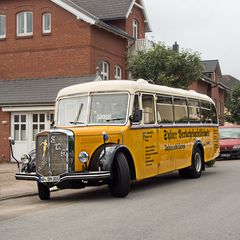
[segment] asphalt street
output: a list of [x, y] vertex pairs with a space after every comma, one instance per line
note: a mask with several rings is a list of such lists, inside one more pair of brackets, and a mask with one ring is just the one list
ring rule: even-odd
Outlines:
[[240, 160], [232, 160], [230, 161], [219, 161], [211, 168], [207, 168], [200, 179], [181, 179], [176, 172], [132, 184], [131, 193], [124, 199], [113, 198], [108, 192], [107, 187], [89, 188], [82, 190], [66, 190], [53, 192], [50, 201], [41, 201], [35, 196], [8, 200], [0, 202], [0, 229], [1, 239], [13, 240], [30, 239], [69, 239], [96, 239], [100, 240], [115, 239], [128, 239], [199, 240], [209, 239], [214, 240], [240, 240], [240, 223]]

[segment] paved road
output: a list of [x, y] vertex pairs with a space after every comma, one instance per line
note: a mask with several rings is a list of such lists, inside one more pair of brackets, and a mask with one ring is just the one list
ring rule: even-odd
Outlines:
[[192, 240], [204, 239], [219, 240], [240, 240], [240, 232], [240, 159], [231, 161], [218, 161], [213, 168], [207, 168], [200, 179], [194, 180], [180, 179], [177, 173], [162, 175], [156, 178], [133, 184], [131, 193], [124, 199], [112, 198], [106, 187], [94, 188], [89, 188], [82, 190], [66, 190], [52, 193], [52, 199], [47, 202], [41, 201], [35, 196], [4, 201], [0, 202], [0, 235], [2, 240], [19, 239], [45, 239], [49, 240], [62, 239], [95, 239], [99, 240], [118, 239], [133, 239]]

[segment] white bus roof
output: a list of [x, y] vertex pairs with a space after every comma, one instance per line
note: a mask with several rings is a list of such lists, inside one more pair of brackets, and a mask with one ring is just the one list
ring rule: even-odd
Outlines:
[[191, 90], [185, 90], [178, 88], [173, 88], [160, 85], [151, 84], [146, 81], [142, 79], [136, 81], [126, 80], [116, 80], [100, 81], [96, 81], [80, 84], [75, 85], [64, 88], [58, 93], [57, 99], [62, 97], [76, 95], [84, 93], [110, 92], [117, 91], [122, 92], [127, 91], [131, 94], [139, 91], [169, 95], [177, 96], [182, 97], [195, 98], [212, 102], [213, 104], [213, 100], [209, 97], [207, 95], [201, 94]]

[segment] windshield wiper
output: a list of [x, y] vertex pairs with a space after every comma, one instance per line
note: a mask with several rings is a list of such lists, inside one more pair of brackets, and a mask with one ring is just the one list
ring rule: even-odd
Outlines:
[[116, 118], [106, 119], [106, 122], [113, 121], [121, 120], [125, 120], [125, 116], [124, 118]]
[[77, 124], [84, 124], [84, 122], [81, 122], [77, 120], [79, 119], [83, 106], [82, 102], [79, 107], [77, 115], [74, 121], [71, 121], [68, 123], [76, 125]]

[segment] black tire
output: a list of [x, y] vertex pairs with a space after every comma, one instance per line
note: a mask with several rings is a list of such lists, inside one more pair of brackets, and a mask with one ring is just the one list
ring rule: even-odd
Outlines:
[[129, 168], [128, 163], [123, 153], [120, 152], [116, 154], [116, 155], [113, 162], [112, 175], [113, 175], [108, 185], [109, 186], [109, 190], [114, 197], [126, 197], [128, 194], [130, 190], [130, 172]]
[[203, 167], [203, 156], [201, 151], [198, 147], [193, 150], [192, 159], [192, 166], [187, 168], [181, 169], [179, 171], [179, 175], [184, 178], [199, 178], [201, 176]]
[[50, 191], [49, 187], [45, 185], [42, 183], [38, 183], [38, 194], [40, 199], [43, 200], [49, 200], [50, 198]]

